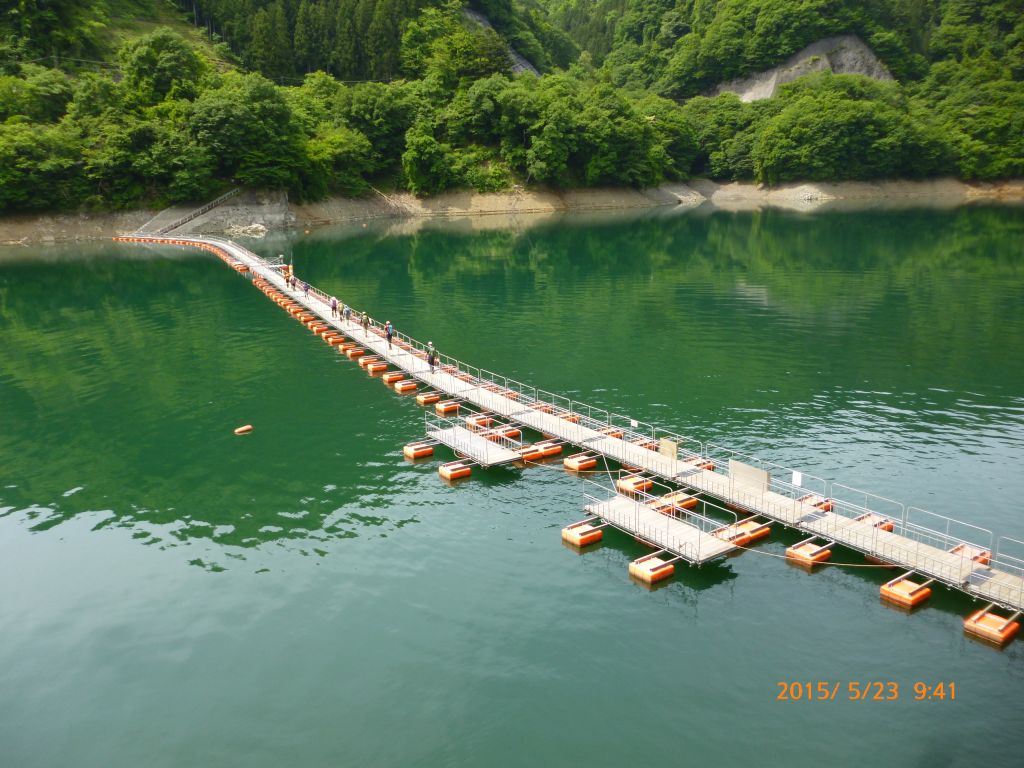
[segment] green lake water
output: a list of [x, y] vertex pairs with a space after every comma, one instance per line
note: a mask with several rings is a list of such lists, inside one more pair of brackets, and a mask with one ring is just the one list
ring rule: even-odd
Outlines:
[[[1012, 766], [1024, 763], [1024, 641], [998, 651], [964, 637], [961, 621], [977, 604], [942, 588], [912, 616], [883, 606], [877, 593], [889, 570], [830, 567], [808, 575], [778, 558], [800, 536], [780, 530], [753, 551], [677, 575], [654, 591], [630, 582], [627, 563], [648, 550], [617, 532], [581, 555], [561, 545], [560, 527], [582, 518], [583, 483], [554, 466], [482, 472], [454, 488], [439, 481], [435, 463], [414, 466], [401, 458], [402, 444], [423, 435], [422, 410], [332, 351], [214, 257], [189, 251], [100, 245], [0, 252], [0, 766], [303, 766], [790, 765]], [[1024, 209], [946, 211], [709, 214], [573, 217], [511, 230], [481, 231], [459, 223], [402, 235], [377, 226], [322, 230], [248, 244], [257, 253], [293, 257], [297, 274], [457, 358], [578, 399], [1024, 540]], [[897, 682], [898, 701], [777, 701], [781, 682]], [[955, 700], [914, 701], [915, 681], [955, 683]], [[840, 549], [833, 559], [858, 566], [864, 559]], [[240, 439], [231, 430], [247, 422], [256, 430]]]

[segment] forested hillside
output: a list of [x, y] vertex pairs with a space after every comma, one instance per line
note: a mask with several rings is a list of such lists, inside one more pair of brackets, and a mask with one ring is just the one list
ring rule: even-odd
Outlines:
[[[458, 0], [7, 0], [0, 15], [0, 211], [122, 207], [205, 198], [233, 184], [287, 188], [295, 198], [364, 193], [370, 183], [431, 193], [458, 186], [494, 191], [519, 183], [555, 186], [650, 185], [695, 174], [769, 182], [947, 175], [990, 180], [1024, 174], [1024, 0], [471, 0], [498, 33], [468, 21]], [[897, 78], [885, 83], [854, 75], [812, 74], [786, 85], [771, 99], [745, 104], [733, 95], [699, 96], [720, 81], [769, 67], [824, 35], [849, 32], [862, 36]], [[510, 43], [545, 74], [510, 77]], [[176, 31], [156, 27], [153, 20], [170, 20]]]
[[[428, 0], [273, 0], [264, 3], [253, 0], [177, 0], [179, 7], [193, 15], [194, 22], [230, 44], [246, 66], [276, 80], [290, 80], [320, 70], [344, 80], [380, 79], [388, 80], [409, 72], [402, 57], [402, 35], [411, 21], [439, 3]], [[486, 14], [507, 41], [541, 70], [569, 65], [579, 51], [567, 35], [549, 24], [543, 11], [512, 0], [474, 0], [472, 7]]]

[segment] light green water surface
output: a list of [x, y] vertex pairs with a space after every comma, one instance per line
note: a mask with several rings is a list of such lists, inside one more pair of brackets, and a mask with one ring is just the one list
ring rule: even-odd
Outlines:
[[[580, 556], [562, 546], [559, 528], [582, 517], [582, 484], [558, 467], [476, 472], [471, 482], [448, 488], [430, 466], [405, 463], [400, 447], [422, 433], [422, 410], [332, 351], [211, 255], [104, 245], [0, 255], [0, 763], [4, 766], [295, 766], [778, 765], [1015, 765], [1024, 760], [1024, 641], [999, 652], [964, 637], [960, 621], [976, 604], [943, 588], [913, 616], [880, 605], [877, 588], [889, 571], [830, 567], [809, 575], [777, 558], [799, 535], [778, 530], [757, 550], [678, 576], [652, 592], [627, 579], [627, 562], [648, 550], [617, 532]], [[799, 215], [768, 213], [561, 219], [532, 228], [478, 232], [455, 225], [402, 235], [377, 227], [332, 230], [250, 244], [259, 253], [292, 257], [299, 275], [465, 361], [692, 435], [1024, 539], [1024, 213], [1018, 208]], [[782, 682], [897, 682], [898, 701], [777, 701]], [[914, 701], [915, 681], [955, 683], [956, 700]], [[863, 565], [861, 557], [840, 549], [835, 560]], [[256, 427], [245, 439], [231, 433], [245, 422]]]

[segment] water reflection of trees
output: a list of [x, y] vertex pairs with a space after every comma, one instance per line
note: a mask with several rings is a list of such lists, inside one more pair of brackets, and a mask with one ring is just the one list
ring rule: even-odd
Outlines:
[[[958, 401], [965, 391], [980, 392], [970, 429], [1008, 417], [1000, 402], [1019, 407], [1024, 370], [1021, 243], [1024, 239], [1024, 215], [1010, 208], [798, 216], [777, 212], [647, 217], [581, 225], [568, 217], [525, 230], [450, 233], [438, 228], [398, 237], [359, 236], [329, 241], [299, 238], [292, 244], [299, 274], [372, 311], [382, 307], [402, 329], [429, 334], [453, 354], [550, 388], [573, 387], [587, 400], [622, 408], [620, 392], [594, 392], [613, 383], [638, 388], [642, 402], [669, 404], [672, 410], [638, 414], [681, 429], [693, 413], [712, 420], [737, 405], [798, 419], [790, 405], [824, 403], [839, 414], [862, 380], [883, 381], [894, 394], [884, 401], [910, 413], [931, 408], [934, 419], [968, 418]], [[347, 374], [328, 356], [310, 356], [300, 327], [275, 320], [274, 309], [233, 273], [207, 257], [183, 258], [175, 252], [170, 259], [96, 258], [55, 262], [6, 261], [0, 269], [0, 330], [4, 360], [0, 374], [0, 455], [11, 457], [0, 492], [0, 506], [44, 528], [90, 510], [111, 509], [103, 526], [124, 526], [158, 547], [195, 539], [217, 542], [240, 551], [275, 540], [314, 550], [320, 541], [391, 531], [415, 518], [389, 511], [395, 490], [381, 467], [364, 465], [366, 454], [385, 455], [396, 447], [379, 433], [378, 397], [358, 409], [339, 408]], [[277, 426], [282, 441], [257, 456], [240, 453], [223, 421], [241, 413], [294, 413], [297, 400], [304, 407]], [[361, 479], [308, 499], [325, 463]], [[657, 360], [656, 376], [630, 372], [616, 350], [632, 345], [645, 360]], [[66, 497], [54, 479], [83, 476], [91, 478], [84, 491]], [[249, 499], [258, 487], [257, 513], [226, 509], [217, 499]], [[469, 335], [483, 325], [497, 328], [485, 346]], [[301, 413], [332, 413], [330, 430]], [[953, 379], [948, 392], [923, 391]], [[550, 343], [559, 350], [555, 363], [544, 347]], [[843, 391], [822, 397], [821, 385]], [[309, 385], [295, 387], [297, 369]]]
[[[876, 370], [880, 340], [905, 350], [909, 360], [933, 368], [941, 366], [990, 377], [997, 363], [983, 351], [1020, 343], [1022, 322], [1019, 299], [1024, 270], [1018, 243], [1024, 242], [1024, 209], [997, 207], [804, 215], [775, 211], [673, 215], [577, 224], [571, 215], [519, 231], [447, 232], [437, 228], [388, 239], [355, 236], [328, 243], [300, 240], [293, 246], [298, 263], [319, 281], [370, 298], [397, 291], [431, 314], [431, 322], [443, 324], [446, 315], [456, 316], [459, 324], [473, 323], [473, 314], [459, 312], [483, 294], [512, 313], [524, 304], [550, 324], [594, 329], [622, 323], [639, 332], [673, 333], [682, 338], [700, 336], [704, 364], [721, 368], [716, 350], [732, 346], [736, 337], [780, 337], [830, 366], [841, 355], [843, 365], [865, 372]], [[510, 319], [509, 333], [524, 332]]]
[[[38, 532], [83, 515], [99, 517], [95, 528], [126, 528], [144, 544], [162, 547], [205, 541], [216, 544], [224, 557], [241, 556], [245, 550], [279, 541], [312, 554], [329, 541], [365, 535], [382, 536], [415, 520], [413, 513], [391, 511], [392, 482], [379, 468], [362, 468], [362, 482], [337, 483], [325, 489], [323, 478], [358, 472], [366, 454], [335, 434], [314, 429], [317, 414], [335, 410], [338, 402], [324, 380], [336, 370], [329, 355], [308, 366], [309, 335], [293, 324], [276, 321], [275, 309], [220, 263], [201, 256], [188, 259], [104, 259], [50, 263], [21, 260], [0, 268], [0, 334], [3, 338], [3, 365], [0, 371], [0, 454], [6, 458], [0, 485], [0, 516], [17, 516]], [[257, 415], [281, 443], [241, 442], [230, 433], [241, 417]], [[330, 422], [373, 433], [375, 414], [354, 411]], [[394, 440], [378, 437], [366, 441], [376, 457], [395, 451]], [[291, 375], [301, 365], [317, 379], [305, 386]], [[224, 503], [225, 499], [250, 500], [241, 510]], [[310, 409], [296, 409], [296, 398]]]

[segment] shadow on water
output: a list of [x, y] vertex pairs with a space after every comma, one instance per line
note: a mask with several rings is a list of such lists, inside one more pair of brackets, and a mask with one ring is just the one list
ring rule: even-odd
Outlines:
[[[692, 566], [683, 561], [675, 562], [675, 571], [672, 577], [650, 585], [633, 582], [656, 591], [676, 581], [697, 592], [704, 591], [736, 579], [737, 575], [728, 562], [722, 559], [696, 566]], [[610, 527], [605, 529], [605, 535], [600, 546], [611, 549], [625, 556], [624, 571], [630, 561], [650, 554], [657, 549], [639, 542], [636, 538]], [[598, 549], [586, 548], [584, 553]]]

